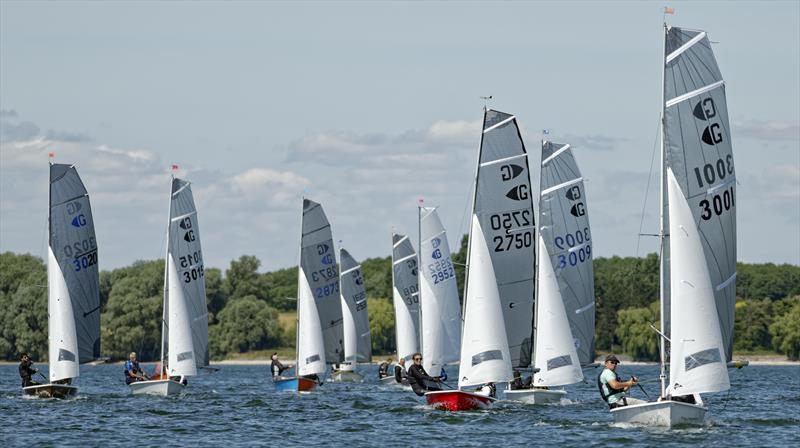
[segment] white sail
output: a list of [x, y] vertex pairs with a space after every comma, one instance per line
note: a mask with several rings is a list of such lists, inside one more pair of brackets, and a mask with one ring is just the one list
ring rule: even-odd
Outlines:
[[340, 249], [341, 270], [340, 277], [340, 294], [343, 317], [343, 339], [345, 363], [367, 363], [372, 361], [371, 337], [366, 294], [361, 266], [345, 249]]
[[168, 274], [168, 313], [169, 317], [168, 336], [168, 371], [170, 376], [184, 375], [192, 376], [197, 374], [190, 314], [189, 308], [173, 257], [169, 253], [167, 262]]
[[397, 354], [398, 358], [410, 361], [414, 353], [419, 352], [419, 298], [418, 267], [417, 256], [408, 237], [404, 235], [392, 234], [393, 245], [392, 262], [393, 299], [395, 315]]
[[326, 371], [325, 345], [316, 302], [307, 280], [302, 265], [299, 269], [298, 290], [298, 340], [297, 357], [298, 375], [304, 375], [320, 374]]
[[671, 319], [671, 341], [670, 382], [667, 393], [678, 396], [696, 393], [725, 391], [730, 388], [725, 358], [725, 351], [715, 302], [714, 289], [704, 253], [701, 237], [697, 229], [697, 225], [689, 206], [671, 169], [667, 169], [670, 223]]
[[451, 255], [446, 233], [434, 207], [422, 207], [420, 211], [421, 245], [420, 250], [421, 268], [420, 295], [423, 366], [431, 375], [437, 375], [442, 367], [447, 363], [459, 360], [460, 354], [461, 326], [461, 315], [454, 267], [451, 260]]
[[79, 364], [75, 354], [78, 353], [78, 346], [72, 305], [67, 287], [66, 282], [53, 253], [51, 248], [48, 248], [48, 311], [49, 317], [48, 324], [49, 346], [49, 378], [51, 382], [79, 376]]
[[100, 354], [100, 312], [98, 254], [91, 207], [88, 194], [75, 166], [64, 164], [50, 164], [49, 209], [48, 289], [50, 381], [54, 381], [77, 377], [79, 373], [78, 365], [98, 358]]
[[468, 287], [465, 299], [465, 313], [459, 372], [459, 388], [494, 382], [505, 382], [513, 380], [511, 358], [505, 328], [502, 306], [491, 256], [478, 216], [473, 214], [469, 252], [470, 258], [468, 269]]
[[535, 353], [534, 367], [540, 369], [534, 376], [534, 386], [557, 386], [577, 383], [583, 380], [582, 372], [558, 282], [545, 241], [540, 236], [538, 245], [540, 256], [538, 271], [538, 282], [539, 287], [537, 299]]

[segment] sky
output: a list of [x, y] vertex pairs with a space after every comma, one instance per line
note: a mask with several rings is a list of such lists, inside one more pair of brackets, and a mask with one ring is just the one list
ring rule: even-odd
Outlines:
[[[264, 271], [297, 265], [302, 195], [322, 203], [338, 243], [358, 259], [389, 256], [392, 230], [416, 237], [417, 199], [438, 207], [453, 249], [466, 231], [485, 95], [489, 107], [517, 115], [537, 185], [541, 129], [549, 129], [551, 140], [571, 144], [585, 179], [596, 256], [640, 256], [656, 250], [656, 239], [637, 235], [657, 232], [657, 173], [650, 170], [661, 108], [662, 2], [141, 2], [26, 2], [0, 1], [0, 250], [45, 256], [47, 242], [48, 152], [56, 153], [55, 162], [75, 164], [91, 196], [101, 269], [114, 269], [141, 259], [163, 258], [171, 165], [179, 165], [178, 175], [193, 182], [206, 266], [225, 268], [242, 254], [257, 255]], [[800, 1], [698, 2], [668, 2], [676, 11], [667, 24], [708, 31], [725, 81], [737, 175], [738, 260], [800, 264]]]

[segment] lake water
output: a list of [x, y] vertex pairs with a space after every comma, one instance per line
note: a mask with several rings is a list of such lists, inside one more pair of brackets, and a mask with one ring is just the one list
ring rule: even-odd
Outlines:
[[[453, 413], [429, 409], [410, 391], [378, 384], [375, 365], [358, 369], [369, 376], [364, 384], [327, 383], [315, 392], [301, 395], [275, 393], [266, 366], [222, 366], [217, 373], [193, 378], [182, 396], [171, 398], [131, 396], [123, 381], [122, 365], [83, 366], [79, 384], [81, 389], [76, 399], [64, 401], [22, 398], [16, 365], [1, 365], [0, 370], [0, 429], [3, 446], [121, 445], [134, 446], [153, 446], [164, 443], [181, 446], [259, 445], [286, 446], [456, 446], [507, 447], [546, 444], [552, 446], [687, 446], [800, 446], [800, 366], [753, 366], [731, 371], [732, 391], [703, 396], [709, 409], [705, 426], [673, 430], [613, 425], [610, 414], [596, 392], [594, 370], [588, 372], [589, 383], [567, 388], [569, 400], [558, 405], [538, 406], [499, 402], [491, 410]], [[658, 378], [657, 365], [622, 366], [623, 374], [653, 380]], [[644, 385], [652, 396], [659, 394], [657, 381]], [[457, 367], [450, 367], [450, 378], [457, 377]]]

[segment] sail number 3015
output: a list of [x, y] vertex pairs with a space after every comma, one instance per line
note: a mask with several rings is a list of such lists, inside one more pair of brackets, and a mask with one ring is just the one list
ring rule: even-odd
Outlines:
[[184, 283], [190, 283], [190, 282], [204, 277], [204, 269], [201, 250], [179, 257], [180, 268], [187, 269], [182, 272]]

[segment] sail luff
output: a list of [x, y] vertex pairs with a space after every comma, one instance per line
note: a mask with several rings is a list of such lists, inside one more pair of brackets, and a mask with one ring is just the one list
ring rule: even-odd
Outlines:
[[[665, 229], [669, 228], [667, 210], [668, 204], [666, 194], [665, 160], [666, 156], [665, 101], [666, 81], [665, 77], [666, 69], [666, 62], [661, 64], [662, 85], [660, 131], [661, 142], [659, 164], [659, 283], [660, 323], [662, 332], [659, 336], [660, 368], [660, 374], [661, 398], [665, 397], [666, 392], [667, 340], [669, 336], [669, 307], [668, 272], [669, 267], [668, 244], [665, 244]], [[665, 61], [666, 57], [666, 47], [667, 27], [665, 22], [664, 27], [664, 35], [662, 51]]]
[[340, 266], [341, 302], [343, 314], [344, 342], [344, 356], [345, 362], [353, 363], [362, 362], [370, 362], [372, 357], [370, 328], [368, 314], [367, 298], [361, 266], [346, 249], [340, 248]]
[[392, 255], [392, 271], [393, 301], [395, 313], [396, 346], [398, 359], [405, 359], [409, 362], [413, 354], [419, 350], [419, 300], [418, 263], [416, 252], [407, 236], [392, 233], [393, 246]]

